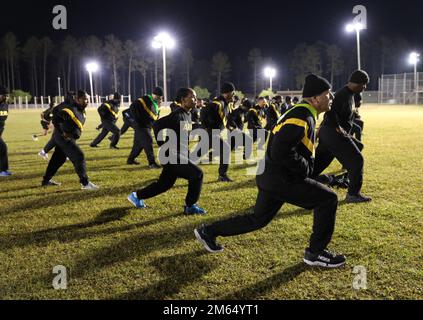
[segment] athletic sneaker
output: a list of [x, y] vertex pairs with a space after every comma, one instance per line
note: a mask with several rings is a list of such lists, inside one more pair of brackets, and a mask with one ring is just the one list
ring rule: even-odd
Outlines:
[[314, 266], [318, 266], [326, 268], [337, 268], [343, 266], [346, 262], [346, 258], [344, 255], [340, 255], [333, 253], [328, 250], [325, 250], [319, 253], [315, 254], [314, 254], [308, 249], [306, 249], [305, 252], [304, 260], [303, 260], [307, 265]]
[[34, 141], [38, 141], [38, 137], [36, 135], [32, 135], [32, 140]]
[[136, 192], [134, 192], [130, 194], [127, 199], [136, 207], [140, 209], [143, 209], [147, 207], [143, 200], [139, 199], [137, 196]]
[[12, 175], [13, 174], [9, 171], [3, 171], [1, 172], [0, 173], [0, 177], [8, 177]]
[[82, 185], [81, 189], [84, 190], [92, 191], [100, 189], [99, 188], [99, 187], [91, 182], [88, 182], [88, 184], [84, 186]]
[[194, 230], [195, 237], [196, 237], [198, 241], [202, 244], [207, 251], [211, 253], [216, 253], [223, 252], [224, 248], [220, 245], [216, 243], [216, 238], [212, 237], [206, 233], [205, 226], [206, 225], [201, 225], [200, 227]]
[[226, 175], [222, 176], [221, 174], [218, 179], [218, 182], [233, 182], [233, 180]]
[[99, 146], [98, 145], [90, 144], [90, 147], [93, 148], [99, 148]]
[[43, 187], [54, 186], [61, 186], [61, 183], [55, 182], [54, 180], [50, 180], [48, 181], [43, 181], [42, 184]]
[[43, 150], [41, 150], [38, 154], [40, 157], [47, 161], [48, 161], [49, 158], [47, 153]]
[[347, 194], [346, 199], [345, 198], [346, 203], [362, 203], [371, 202], [372, 200], [372, 198], [364, 196], [364, 195], [359, 194], [354, 196], [349, 194]]
[[116, 146], [110, 146], [110, 150], [111, 149], [119, 150], [120, 148]]
[[184, 208], [184, 214], [187, 215], [202, 215], [206, 214], [206, 211], [202, 208], [200, 207], [196, 204], [195, 204], [190, 207], [186, 206]]

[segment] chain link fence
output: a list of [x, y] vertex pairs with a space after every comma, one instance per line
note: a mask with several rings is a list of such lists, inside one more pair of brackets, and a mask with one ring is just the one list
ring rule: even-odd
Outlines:
[[405, 73], [403, 74], [383, 75], [379, 80], [379, 103], [384, 104], [423, 104], [423, 73]]

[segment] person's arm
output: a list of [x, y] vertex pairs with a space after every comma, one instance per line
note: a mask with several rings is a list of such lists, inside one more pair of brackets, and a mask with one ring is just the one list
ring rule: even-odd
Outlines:
[[169, 115], [159, 119], [159, 120], [155, 121], [153, 125], [153, 129], [158, 145], [161, 146], [168, 140], [168, 138], [164, 139], [164, 134], [163, 130], [168, 129], [172, 129], [172, 124], [174, 120], [174, 113], [169, 114]]

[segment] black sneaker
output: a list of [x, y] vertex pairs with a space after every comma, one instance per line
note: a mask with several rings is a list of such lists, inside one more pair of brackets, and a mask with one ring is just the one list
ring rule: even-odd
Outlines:
[[360, 194], [356, 195], [353, 195], [347, 194], [346, 199], [345, 198], [346, 203], [364, 203], [371, 202], [372, 200], [372, 198], [368, 197], [365, 196]]
[[42, 184], [43, 187], [54, 186], [61, 186], [61, 183], [55, 182], [54, 180], [50, 180], [48, 181], [43, 181]]
[[99, 146], [98, 145], [90, 144], [90, 147], [93, 148], [99, 148]]
[[111, 149], [119, 150], [120, 148], [116, 146], [110, 146], [110, 150]]
[[159, 169], [162, 167], [156, 163], [152, 163], [154, 164], [150, 164], [148, 168], [151, 169]]
[[231, 180], [227, 175], [222, 176], [221, 174], [218, 179], [218, 182], [233, 182], [232, 178]]
[[333, 188], [334, 187], [344, 189], [348, 189], [350, 183], [348, 177], [344, 175], [341, 175], [337, 176], [328, 176], [330, 177], [330, 181], [329, 186]]
[[135, 160], [128, 160], [127, 163], [129, 165], [140, 165], [140, 163]]
[[200, 227], [194, 230], [195, 237], [196, 237], [199, 242], [203, 245], [208, 252], [212, 253], [216, 253], [223, 252], [224, 248], [218, 244], [216, 243], [216, 239], [208, 235], [205, 231], [205, 227], [206, 226], [202, 225]]
[[303, 261], [308, 265], [313, 266], [317, 266], [327, 268], [337, 268], [343, 266], [346, 262], [346, 257], [343, 255], [339, 255], [326, 250], [316, 254], [314, 254], [308, 249], [306, 249], [304, 259]]

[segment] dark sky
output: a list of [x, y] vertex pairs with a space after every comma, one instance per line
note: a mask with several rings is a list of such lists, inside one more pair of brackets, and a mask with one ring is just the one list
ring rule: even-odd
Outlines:
[[[93, 34], [99, 36], [112, 33], [123, 39], [131, 39], [148, 38], [161, 30], [168, 30], [176, 37], [179, 47], [186, 46], [192, 48], [197, 57], [208, 58], [220, 49], [233, 56], [240, 55], [245, 56], [247, 51], [255, 46], [261, 48], [266, 56], [271, 56], [276, 52], [283, 54], [298, 43], [303, 41], [312, 43], [318, 40], [340, 44], [353, 41], [354, 37], [344, 32], [344, 24], [352, 18], [352, 9], [354, 5], [361, 4], [367, 6], [369, 29], [363, 33], [363, 39], [383, 35], [390, 36], [399, 35], [418, 48], [423, 40], [423, 0], [384, 1], [376, 0], [366, 1], [332, 0], [310, 1], [259, 0], [193, 1], [173, 0], [131, 0], [109, 1], [87, 0], [26, 1], [2, 1], [1, 33], [13, 31], [21, 41], [32, 35], [39, 36], [47, 35], [56, 40], [61, 40], [68, 34], [79, 37]], [[66, 5], [68, 12], [68, 31], [55, 31], [51, 25], [53, 17], [52, 8], [58, 4]]]

